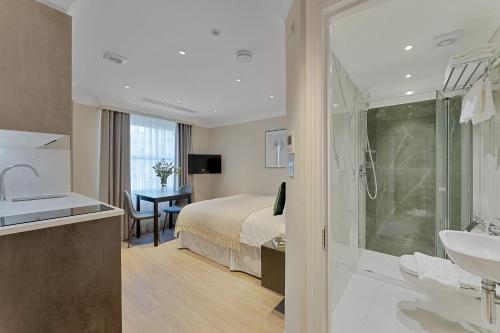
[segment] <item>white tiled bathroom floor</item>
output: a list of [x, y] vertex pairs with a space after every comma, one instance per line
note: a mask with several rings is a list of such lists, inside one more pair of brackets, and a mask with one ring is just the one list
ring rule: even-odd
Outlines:
[[418, 307], [419, 300], [425, 300], [426, 296], [411, 290], [355, 274], [351, 279], [335, 310], [332, 320], [332, 332], [353, 333], [478, 333], [491, 332], [468, 324], [448, 321], [438, 315]]

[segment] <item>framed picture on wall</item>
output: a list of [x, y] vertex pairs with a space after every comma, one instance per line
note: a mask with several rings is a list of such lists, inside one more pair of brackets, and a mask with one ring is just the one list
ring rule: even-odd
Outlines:
[[285, 129], [279, 129], [281, 130], [265, 131], [265, 168], [286, 168], [288, 164], [287, 151], [287, 133]]

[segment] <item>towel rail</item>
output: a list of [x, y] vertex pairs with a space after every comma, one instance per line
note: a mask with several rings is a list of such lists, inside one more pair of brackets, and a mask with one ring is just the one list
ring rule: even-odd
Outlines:
[[489, 74], [492, 66], [500, 57], [498, 56], [467, 62], [460, 63], [452, 65], [450, 67], [449, 73], [445, 79], [443, 91], [444, 93], [464, 90], [470, 87], [480, 79]]

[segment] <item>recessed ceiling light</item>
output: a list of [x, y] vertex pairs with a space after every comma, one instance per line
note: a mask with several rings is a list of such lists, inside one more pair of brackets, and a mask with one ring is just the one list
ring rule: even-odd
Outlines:
[[411, 50], [413, 47], [412, 45], [408, 45], [404, 47], [404, 50], [407, 51]]
[[123, 88], [128, 89], [132, 88], [131, 87], [130, 85], [123, 85]]
[[212, 30], [210, 31], [213, 36], [218, 36], [222, 33], [221, 32], [219, 29], [213, 28], [214, 29], [210, 29]]
[[217, 110], [213, 110], [214, 113], [217, 113]]
[[406, 96], [412, 95], [416, 92], [409, 90], [407, 91], [406, 92], [405, 94], [408, 95]]
[[412, 78], [412, 74], [407, 74], [406, 73], [405, 78], [410, 79], [408, 78]]
[[272, 99], [274, 99], [276, 97], [273, 95], [268, 96]]
[[240, 78], [236, 78], [235, 82], [236, 80], [236, 82], [240, 82], [243, 80]]
[[178, 54], [179, 52], [179, 54], [185, 56], [183, 55], [187, 55], [187, 51], [183, 50], [179, 50]]
[[181, 99], [179, 99], [178, 98], [177, 103], [181, 103], [184, 101]]

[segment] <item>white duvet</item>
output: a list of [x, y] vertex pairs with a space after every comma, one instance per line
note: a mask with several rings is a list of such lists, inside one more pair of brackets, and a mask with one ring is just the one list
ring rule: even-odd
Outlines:
[[275, 236], [279, 234], [285, 234], [285, 215], [273, 216], [273, 207], [267, 207], [249, 215], [242, 224], [240, 236], [240, 242], [251, 246], [258, 247], [269, 241]]

